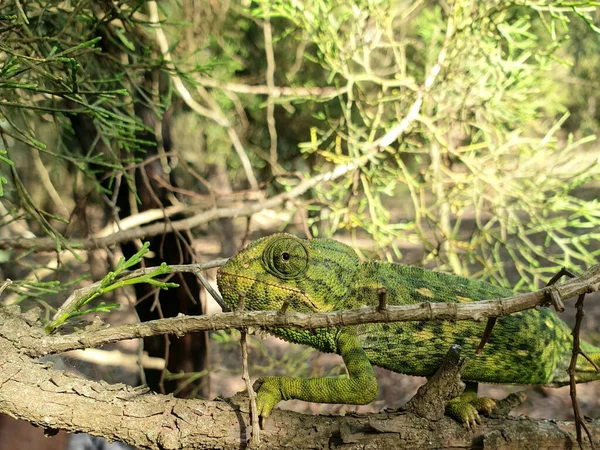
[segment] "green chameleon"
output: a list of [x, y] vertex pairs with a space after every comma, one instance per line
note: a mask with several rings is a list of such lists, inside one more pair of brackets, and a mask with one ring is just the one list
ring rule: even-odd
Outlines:
[[[458, 344], [462, 349], [462, 355], [468, 357], [462, 376], [468, 387], [463, 394], [447, 403], [446, 413], [471, 427], [480, 421], [479, 412], [490, 413], [496, 405], [492, 399], [477, 396], [477, 382], [512, 384], [535, 384], [559, 386], [569, 383], [567, 369], [571, 358], [572, 344], [571, 330], [548, 307], [537, 311], [527, 311], [499, 318], [482, 354], [476, 357], [475, 352], [484, 332], [485, 324], [472, 321], [441, 321], [370, 324], [307, 331], [293, 328], [278, 328], [269, 331], [288, 341], [313, 347], [323, 352], [333, 352], [341, 355], [348, 370], [349, 378], [317, 378], [265, 377], [258, 380], [257, 409], [263, 421], [279, 401], [293, 399], [323, 403], [366, 404], [377, 398], [378, 388], [372, 364], [403, 374], [428, 377], [435, 373], [451, 345]], [[378, 305], [381, 287], [385, 290], [390, 305], [412, 304], [422, 302], [467, 302], [513, 296], [512, 291], [482, 282], [411, 266], [380, 262], [361, 262], [352, 248], [335, 240], [323, 239], [302, 240], [288, 234], [277, 234], [255, 241], [220, 268], [216, 279], [225, 301], [234, 311], [242, 298], [246, 310], [279, 310], [283, 308], [306, 313], [353, 309]], [[584, 357], [577, 361], [576, 380], [582, 382], [600, 379], [600, 374]], [[600, 349], [582, 341], [581, 348], [595, 363], [600, 364]]]

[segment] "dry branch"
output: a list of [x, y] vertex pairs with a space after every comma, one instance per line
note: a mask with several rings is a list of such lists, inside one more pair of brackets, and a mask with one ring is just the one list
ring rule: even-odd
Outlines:
[[[34, 362], [20, 351], [19, 341], [11, 340], [7, 335], [18, 338], [41, 331], [38, 325], [28, 323], [25, 317], [0, 307], [2, 323], [0, 330], [0, 412], [52, 431], [58, 429], [74, 432], [84, 432], [127, 443], [137, 448], [158, 449], [238, 449], [247, 447], [250, 434], [246, 397], [221, 401], [186, 400], [148, 393], [142, 389], [87, 380], [79, 376], [54, 370], [48, 365]], [[535, 421], [525, 418], [485, 419], [480, 427], [473, 433], [447, 417], [435, 423], [406, 412], [384, 412], [376, 414], [337, 416], [311, 416], [276, 409], [261, 434], [261, 443], [257, 448], [296, 448], [363, 448], [368, 444], [371, 449], [404, 448], [482, 448], [497, 449], [536, 448], [567, 448], [575, 442], [575, 427], [573, 423], [544, 420]], [[593, 436], [600, 436], [600, 423], [591, 421], [588, 425]]]
[[[280, 327], [294, 327], [304, 329], [311, 329], [372, 323], [403, 321], [446, 320], [481, 320], [491, 317], [498, 317], [541, 306], [551, 304], [553, 293], [564, 300], [586, 293], [597, 291], [600, 284], [600, 264], [593, 267], [580, 276], [569, 280], [563, 284], [552, 285], [531, 293], [521, 294], [511, 298], [465, 303], [423, 303], [411, 305], [391, 306], [381, 310], [377, 306], [348, 311], [308, 314], [274, 311], [238, 312], [199, 316], [183, 316], [109, 328], [79, 332], [66, 335], [45, 335], [41, 330], [32, 332], [26, 335], [10, 336], [10, 330], [3, 326], [4, 318], [8, 310], [0, 308], [0, 337], [4, 337], [16, 343], [22, 351], [31, 356], [38, 356], [71, 350], [101, 346], [105, 344], [122, 340], [167, 334], [183, 335], [187, 333], [208, 330], [255, 327], [266, 329]], [[190, 266], [174, 266], [186, 268]]]
[[242, 94], [267, 95], [278, 98], [283, 97], [300, 97], [313, 96], [326, 99], [344, 94], [348, 91], [347, 87], [304, 87], [282, 86], [251, 85], [239, 83], [228, 82], [197, 76], [196, 75], [195, 80], [204, 86], [233, 92]]

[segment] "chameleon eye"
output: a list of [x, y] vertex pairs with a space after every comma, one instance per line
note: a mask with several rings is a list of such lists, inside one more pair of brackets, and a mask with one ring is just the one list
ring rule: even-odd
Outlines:
[[267, 246], [264, 251], [262, 257], [262, 263], [264, 268], [270, 273], [281, 279], [291, 279], [298, 278], [306, 272], [308, 265], [308, 252], [304, 245], [299, 241], [292, 238], [285, 237], [276, 239]]

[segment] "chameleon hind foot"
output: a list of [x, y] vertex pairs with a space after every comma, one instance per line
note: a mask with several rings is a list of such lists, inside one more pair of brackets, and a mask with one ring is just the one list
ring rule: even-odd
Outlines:
[[489, 397], [478, 397], [470, 401], [470, 403], [479, 413], [483, 413], [487, 416], [489, 416], [496, 411], [497, 407], [496, 406], [496, 401]]
[[480, 413], [490, 416], [496, 409], [496, 401], [488, 397], [477, 397], [476, 393], [466, 392], [466, 393], [449, 401], [446, 405], [445, 411], [448, 416], [452, 417], [464, 425], [469, 429], [474, 430], [481, 421]]

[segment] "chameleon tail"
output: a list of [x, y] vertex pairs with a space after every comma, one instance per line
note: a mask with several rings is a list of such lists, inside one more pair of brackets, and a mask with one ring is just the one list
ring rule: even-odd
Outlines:
[[[568, 368], [570, 364], [572, 352], [572, 348], [570, 344], [564, 350], [554, 373], [552, 377], [552, 381], [547, 384], [557, 387], [563, 386], [569, 384], [569, 379]], [[583, 383], [596, 380], [600, 380], [600, 373], [589, 360], [581, 355], [579, 355], [576, 363], [575, 376], [577, 383]], [[594, 346], [582, 340], [580, 346], [583, 353], [598, 367], [600, 367], [600, 348]]]
[[581, 349], [596, 366], [596, 367], [584, 357], [580, 355], [577, 360], [575, 376], [577, 382], [580, 383], [596, 380], [600, 380], [600, 362], [600, 348], [594, 346], [583, 341], [581, 343]]

